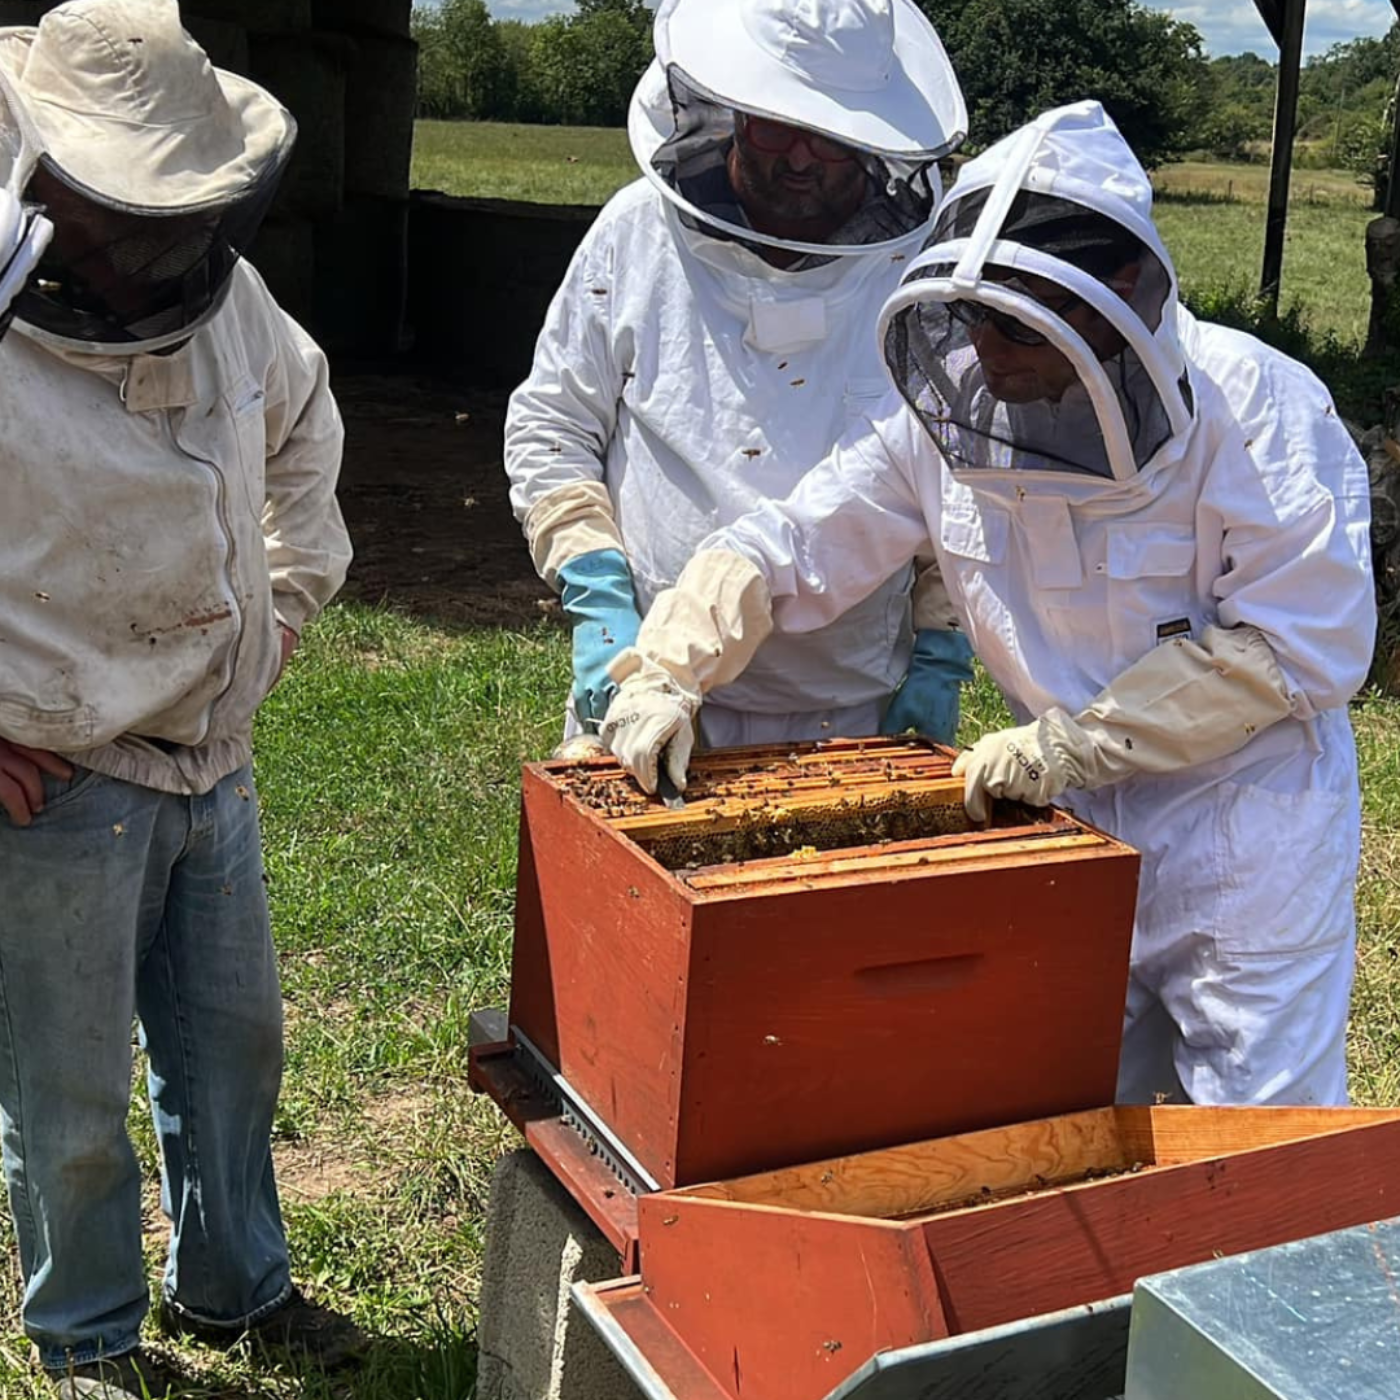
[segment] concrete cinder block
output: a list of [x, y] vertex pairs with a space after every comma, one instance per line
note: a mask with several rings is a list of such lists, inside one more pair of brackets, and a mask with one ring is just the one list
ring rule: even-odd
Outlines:
[[313, 0], [313, 21], [316, 28], [332, 30], [369, 30], [376, 33], [408, 36], [411, 31], [412, 0]]
[[205, 52], [215, 67], [246, 76], [249, 69], [249, 53], [247, 33], [242, 26], [222, 21], [205, 19], [186, 11], [182, 16], [185, 28]]
[[500, 1159], [493, 1180], [486, 1225], [486, 1248], [478, 1330], [479, 1352], [475, 1400], [643, 1400], [642, 1393], [571, 1301], [569, 1288], [578, 1281], [598, 1282], [620, 1274], [618, 1254], [533, 1152], [524, 1148]]
[[408, 199], [390, 200], [351, 195], [337, 214], [317, 224], [315, 234], [316, 262], [316, 309], [314, 319], [318, 336], [327, 350], [375, 356], [392, 355], [403, 349], [406, 311]]
[[43, 14], [55, 7], [61, 0], [4, 0], [0, 5], [0, 27], [31, 27], [36, 26]]
[[308, 220], [269, 218], [262, 226], [246, 254], [247, 259], [262, 276], [281, 307], [298, 322], [308, 326], [314, 315], [314, 294], [316, 275], [315, 229]]

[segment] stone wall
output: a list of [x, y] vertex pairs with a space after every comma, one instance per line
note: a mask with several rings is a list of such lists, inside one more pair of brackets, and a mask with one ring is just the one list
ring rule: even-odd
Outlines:
[[593, 207], [544, 205], [495, 200], [456, 198], [433, 192], [413, 192], [409, 249], [409, 311], [416, 360], [480, 387], [514, 387], [530, 368], [535, 341], [551, 298], [563, 278], [572, 255], [598, 211]]
[[[274, 209], [249, 254], [281, 302], [331, 350], [362, 356], [397, 353], [404, 346], [409, 175], [415, 105], [416, 46], [410, 36], [411, 0], [182, 0], [184, 25], [218, 66], [249, 76], [276, 94], [298, 121], [299, 141]], [[0, 25], [33, 25], [57, 0], [0, 0]]]

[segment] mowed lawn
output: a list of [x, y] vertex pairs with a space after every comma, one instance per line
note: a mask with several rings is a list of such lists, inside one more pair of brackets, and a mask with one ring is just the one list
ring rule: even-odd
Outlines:
[[[467, 1090], [467, 1019], [472, 1009], [504, 1004], [508, 986], [520, 765], [553, 747], [570, 666], [565, 632], [548, 622], [528, 631], [451, 629], [382, 609], [342, 603], [316, 623], [257, 723], [256, 763], [287, 1012], [288, 1066], [274, 1144], [297, 1276], [322, 1299], [352, 1312], [377, 1340], [366, 1367], [345, 1380], [267, 1370], [249, 1356], [167, 1348], [212, 1400], [465, 1400], [472, 1388], [484, 1216], [492, 1162], [515, 1141], [495, 1110]], [[1363, 1104], [1400, 1104], [1400, 702], [1369, 693], [1352, 707], [1363, 769], [1364, 843], [1358, 906], [1361, 943], [1350, 1045], [1354, 1096]], [[469, 195], [597, 204], [633, 174], [623, 132], [420, 123], [414, 183]], [[1162, 219], [1185, 275], [1220, 285], [1234, 266], [1246, 286], [1256, 274], [1249, 238], [1263, 239], [1258, 167], [1169, 170]], [[1320, 175], [1313, 205], [1300, 197], [1284, 286], [1324, 325], [1342, 302], [1362, 298], [1341, 251], [1365, 216], [1341, 191], [1324, 207]], [[34, 1379], [17, 1321], [18, 1291], [13, 1268], [1, 1286], [7, 1321], [0, 1331], [0, 1397], [31, 1400], [51, 1394]], [[146, 1177], [146, 1241], [154, 1279], [164, 1246], [151, 1131], [139, 1088], [130, 1121]], [[995, 689], [983, 677], [964, 697], [963, 741], [1007, 720]], [[1216, 179], [1240, 181], [1228, 194], [1250, 192], [1250, 203], [1220, 203]], [[1310, 258], [1320, 270], [1317, 282], [1304, 284]], [[1280, 861], [1292, 857], [1280, 832]]]

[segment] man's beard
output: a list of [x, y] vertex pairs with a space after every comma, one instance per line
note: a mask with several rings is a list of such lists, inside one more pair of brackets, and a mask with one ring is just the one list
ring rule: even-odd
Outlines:
[[840, 179], [833, 185], [828, 168], [818, 165], [810, 167], [811, 183], [808, 188], [793, 188], [782, 184], [782, 177], [796, 173], [784, 157], [777, 157], [766, 174], [753, 154], [740, 143], [737, 148], [738, 173], [741, 187], [737, 191], [752, 220], [754, 215], [785, 223], [813, 223], [836, 229], [851, 216], [858, 201], [855, 195], [856, 185], [849, 179]]

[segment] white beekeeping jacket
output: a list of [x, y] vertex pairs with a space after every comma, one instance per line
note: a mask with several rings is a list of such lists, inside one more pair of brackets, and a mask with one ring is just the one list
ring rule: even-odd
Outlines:
[[[713, 181], [733, 117], [657, 62], [639, 87], [631, 118], [633, 145], [649, 175], [615, 195], [585, 238], [547, 315], [531, 373], [510, 400], [505, 453], [515, 511], [536, 544], [536, 562], [551, 577], [537, 525], [583, 485], [601, 483], [628, 559], [642, 612], [676, 578], [702, 538], [763, 502], [784, 497], [889, 390], [874, 332], [879, 310], [926, 235], [938, 198], [932, 158], [869, 159], [879, 177], [847, 245], [838, 237], [784, 271], [760, 257], [737, 212], [706, 201], [700, 192]], [[892, 558], [882, 578], [847, 614], [806, 636], [773, 635], [744, 676], [710, 697], [719, 706], [766, 714], [856, 706], [887, 696], [907, 669], [911, 640], [908, 560]]]

